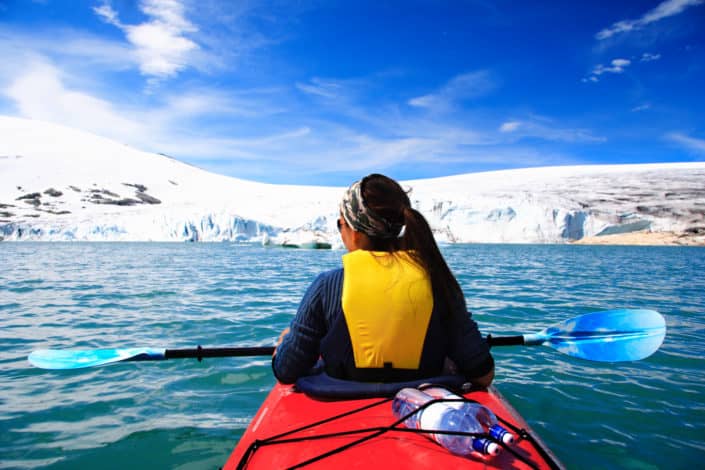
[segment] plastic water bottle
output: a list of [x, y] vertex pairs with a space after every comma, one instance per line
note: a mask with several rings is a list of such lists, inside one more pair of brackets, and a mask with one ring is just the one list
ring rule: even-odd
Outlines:
[[[448, 406], [474, 417], [482, 426], [484, 431], [497, 440], [510, 445], [515, 442], [515, 436], [510, 432], [500, 425], [496, 416], [490, 409], [483, 405], [476, 403], [465, 401], [459, 402], [443, 402]], [[442, 387], [431, 387], [423, 390], [424, 393], [436, 399], [461, 399], [463, 398]]]
[[[411, 429], [416, 429], [465, 432], [472, 433], [484, 433], [483, 428], [473, 417], [443, 403], [434, 403], [419, 411], [410, 415], [402, 424]], [[459, 455], [468, 455], [474, 451], [487, 455], [497, 455], [500, 449], [497, 444], [487, 439], [461, 435], [428, 433], [429, 437], [453, 453]], [[417, 389], [411, 388], [404, 388], [398, 392], [392, 403], [393, 415], [399, 419], [410, 414], [434, 398]]]

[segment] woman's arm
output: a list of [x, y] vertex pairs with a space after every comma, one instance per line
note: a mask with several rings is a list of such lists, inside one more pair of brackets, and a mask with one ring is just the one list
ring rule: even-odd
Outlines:
[[489, 346], [480, 333], [476, 322], [471, 318], [471, 314], [467, 312], [464, 298], [459, 298], [455, 304], [449, 316], [447, 332], [449, 336], [449, 356], [461, 373], [472, 383], [481, 387], [487, 387], [492, 383], [494, 376], [494, 360], [490, 352]]
[[282, 383], [293, 383], [300, 377], [305, 375], [314, 366], [320, 355], [320, 341], [325, 334], [325, 324], [323, 320], [324, 316], [322, 310], [321, 293], [324, 275], [320, 275], [311, 285], [302, 299], [295, 317], [292, 321], [289, 328], [283, 331], [278, 345], [272, 360], [272, 366], [275, 377]]

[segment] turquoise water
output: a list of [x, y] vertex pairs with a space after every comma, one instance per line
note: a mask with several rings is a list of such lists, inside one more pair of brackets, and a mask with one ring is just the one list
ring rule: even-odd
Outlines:
[[[305, 289], [319, 271], [338, 266], [342, 252], [270, 249], [232, 244], [87, 244], [1, 243], [0, 248], [0, 468], [104, 469], [131, 468], [207, 469], [221, 466], [273, 384], [268, 358], [243, 358], [130, 363], [72, 371], [46, 371], [30, 367], [25, 357], [36, 348], [167, 347], [270, 345], [290, 320]], [[636, 363], [606, 364], [572, 359], [545, 347], [495, 347], [498, 387], [569, 468], [687, 468], [699, 465], [705, 455], [705, 248], [471, 245], [446, 247], [444, 251], [468, 298], [468, 304], [484, 333], [515, 334], [535, 331], [573, 316], [613, 308], [650, 308], [664, 313], [669, 329], [664, 345], [654, 356]]]

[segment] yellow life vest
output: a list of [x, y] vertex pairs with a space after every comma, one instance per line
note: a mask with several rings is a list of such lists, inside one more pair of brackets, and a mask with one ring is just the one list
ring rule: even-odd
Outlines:
[[392, 367], [398, 369], [415, 369], [419, 368], [425, 338], [433, 308], [433, 297], [430, 279], [427, 273], [414, 263], [407, 252], [392, 253], [357, 250], [343, 256], [344, 276], [342, 294], [342, 307], [352, 343], [355, 365], [359, 368], [373, 368]]

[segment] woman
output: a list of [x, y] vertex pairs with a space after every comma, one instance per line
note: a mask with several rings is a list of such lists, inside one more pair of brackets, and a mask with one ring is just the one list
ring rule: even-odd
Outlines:
[[396, 181], [379, 174], [372, 174], [351, 185], [340, 204], [339, 232], [349, 253], [343, 256], [343, 267], [319, 275], [307, 291], [289, 328], [284, 331], [272, 363], [275, 376], [283, 383], [293, 383], [300, 377], [310, 374], [318, 359], [322, 359], [324, 370], [332, 377], [367, 382], [398, 382], [436, 376], [444, 372], [444, 364], [452, 364], [458, 373], [477, 386], [489, 386], [494, 376], [494, 363], [488, 347], [466, 309], [463, 293], [440, 252], [426, 219], [411, 206], [408, 195]]

